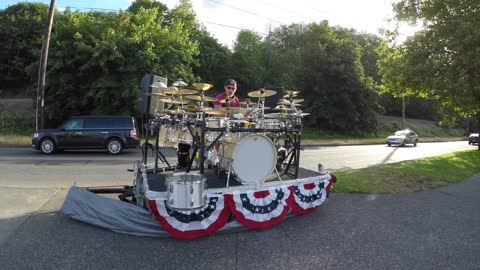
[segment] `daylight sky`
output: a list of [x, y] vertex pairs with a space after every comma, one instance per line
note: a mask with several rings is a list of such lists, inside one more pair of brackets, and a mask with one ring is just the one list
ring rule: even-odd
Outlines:
[[[219, 42], [231, 47], [239, 30], [244, 29], [253, 30], [263, 36], [271, 29], [283, 24], [319, 22], [327, 19], [331, 25], [338, 25], [344, 27], [350, 27], [362, 32], [378, 34], [380, 28], [393, 27], [386, 20], [392, 17], [392, 3], [396, 0], [297, 0], [293, 1], [277, 0], [191, 0], [197, 16], [197, 20], [204, 24], [210, 33], [217, 38]], [[73, 8], [79, 8], [83, 10], [94, 9], [100, 9], [125, 10], [133, 0], [56, 0], [56, 6], [60, 9], [69, 6]], [[10, 0], [1, 0], [0, 9], [22, 1]], [[171, 9], [177, 4], [179, 0], [162, 0]], [[413, 28], [405, 27], [402, 32], [406, 35], [413, 34]], [[49, 4], [49, 0], [29, 1], [25, 2], [41, 2]]]

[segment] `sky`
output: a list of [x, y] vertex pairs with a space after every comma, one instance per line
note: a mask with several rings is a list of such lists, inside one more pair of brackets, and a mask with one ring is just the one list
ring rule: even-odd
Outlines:
[[[328, 20], [331, 26], [336, 25], [353, 28], [360, 32], [379, 34], [379, 28], [393, 28], [392, 24], [386, 20], [393, 17], [392, 4], [396, 0], [297, 0], [293, 1], [277, 0], [191, 0], [197, 18], [219, 42], [231, 48], [238, 32], [241, 29], [252, 30], [264, 37], [269, 30], [282, 25], [287, 25], [293, 23], [307, 23]], [[133, 0], [56, 0], [56, 7], [60, 9], [68, 6], [86, 10], [90, 8], [99, 9], [126, 10]], [[413, 34], [415, 27], [402, 26], [401, 30], [403, 37]], [[12, 0], [1, 0], [0, 9], [22, 1]], [[162, 0], [161, 2], [172, 8], [178, 4], [178, 0]], [[25, 2], [41, 2], [49, 4], [50, 0], [42, 0], [34, 1], [29, 0]]]

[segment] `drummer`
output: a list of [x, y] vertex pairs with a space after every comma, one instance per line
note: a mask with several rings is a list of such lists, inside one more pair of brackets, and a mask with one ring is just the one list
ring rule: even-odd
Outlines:
[[[240, 107], [240, 101], [235, 95], [235, 93], [237, 89], [237, 85], [236, 81], [232, 79], [227, 79], [224, 84], [224, 88], [225, 92], [217, 95], [214, 104], [214, 108], [227, 107]], [[226, 101], [228, 99], [229, 103], [228, 105]], [[220, 101], [222, 101], [225, 100], [224, 104]]]

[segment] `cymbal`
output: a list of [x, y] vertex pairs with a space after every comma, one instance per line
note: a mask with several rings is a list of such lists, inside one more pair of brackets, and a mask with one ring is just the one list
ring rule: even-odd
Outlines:
[[[219, 100], [219, 103], [225, 104], [226, 103], [226, 99], [221, 99], [223, 100]], [[229, 101], [232, 102], [234, 101], [234, 98], [230, 98]]]
[[209, 114], [219, 115], [223, 115], [221, 116], [225, 115], [225, 112], [218, 110], [208, 110], [206, 111], [205, 112], [205, 113], [211, 115]]
[[166, 89], [162, 91], [164, 94], [175, 95], [187, 95], [196, 94], [197, 92], [197, 90], [185, 89], [177, 89], [179, 90], [171, 89]]
[[299, 103], [304, 101], [304, 99], [281, 99], [278, 101], [282, 102], [280, 101], [285, 101], [293, 103]]
[[160, 93], [145, 93], [146, 96], [154, 96], [162, 98], [167, 98], [169, 97]]
[[286, 93], [286, 96], [295, 96], [299, 94], [301, 92], [299, 91], [295, 91], [287, 90], [283, 92]]
[[284, 105], [289, 106], [293, 105], [294, 106], [302, 106], [302, 104], [292, 102], [286, 101], [280, 101], [276, 104], [280, 105]]
[[273, 110], [277, 110], [284, 111], [292, 110], [292, 109], [284, 105], [279, 105], [274, 108], [273, 109]]
[[153, 88], [158, 88], [162, 89], [163, 88], [167, 88], [167, 85], [165, 83], [161, 82], [153, 82], [155, 83], [151, 83], [153, 84], [149, 86]]
[[219, 108], [213, 109], [224, 113], [236, 114], [234, 113], [247, 113], [251, 111], [251, 109], [236, 107], [223, 107]]
[[194, 83], [192, 84], [197, 90], [201, 91], [205, 91], [208, 90], [214, 86], [212, 84], [204, 83]]
[[173, 86], [180, 87], [187, 86], [188, 84], [181, 80], [177, 80], [176, 82], [172, 83]]
[[190, 95], [186, 95], [185, 98], [198, 101], [205, 102], [212, 102], [216, 100], [215, 98], [206, 96]]
[[182, 101], [174, 99], [168, 98], [161, 98], [158, 100], [166, 103], [177, 104], [186, 104], [189, 102], [185, 101]]
[[248, 93], [248, 96], [251, 97], [258, 98], [263, 97], [267, 97], [275, 95], [277, 92], [273, 90], [266, 90], [262, 88], [263, 89], [261, 89], [254, 91]]
[[173, 109], [171, 110], [163, 110], [162, 113], [172, 114], [173, 116], [173, 114], [180, 115], [178, 114], [183, 114], [183, 111], [179, 109]]

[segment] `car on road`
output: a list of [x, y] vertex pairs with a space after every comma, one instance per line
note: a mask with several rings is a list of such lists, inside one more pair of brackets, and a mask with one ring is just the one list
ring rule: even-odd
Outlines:
[[479, 133], [471, 133], [469, 136], [468, 142], [469, 146], [471, 144], [479, 143]]
[[406, 129], [407, 130], [401, 130], [397, 131], [392, 135], [387, 137], [386, 142], [388, 146], [395, 145], [404, 146], [407, 144], [413, 144], [413, 146], [417, 146], [418, 140], [419, 142], [418, 136], [416, 133], [410, 130]]
[[129, 116], [77, 116], [70, 119], [65, 122], [57, 129], [51, 129], [39, 130], [35, 132], [32, 141], [32, 147], [40, 151], [45, 154], [51, 154], [59, 150], [70, 149], [106, 149], [107, 153], [115, 155], [120, 153], [126, 148], [134, 148], [139, 146], [140, 141], [137, 135], [134, 118]]

